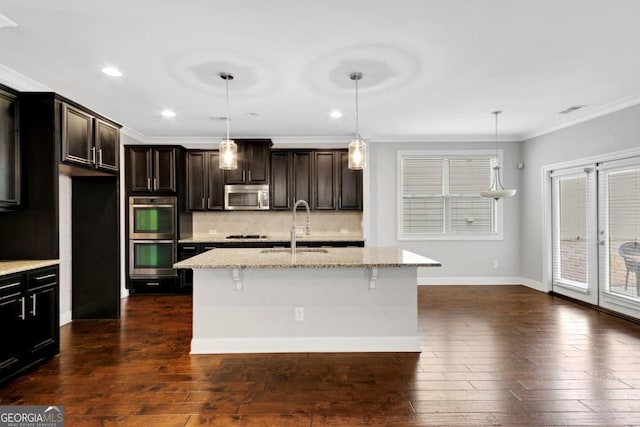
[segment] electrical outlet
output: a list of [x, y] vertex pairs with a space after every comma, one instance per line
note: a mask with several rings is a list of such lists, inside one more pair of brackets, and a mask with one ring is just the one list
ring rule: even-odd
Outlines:
[[493, 269], [498, 269], [499, 267], [499, 261], [497, 260], [493, 260], [492, 267], [493, 265]]
[[217, 234], [217, 230], [215, 229], [209, 229], [208, 232], [208, 234], [212, 235], [216, 235]]
[[294, 315], [295, 321], [304, 321], [304, 307], [295, 307], [294, 311]]

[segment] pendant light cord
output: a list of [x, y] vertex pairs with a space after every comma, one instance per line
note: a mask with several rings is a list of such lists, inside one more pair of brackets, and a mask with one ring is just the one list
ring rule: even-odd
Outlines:
[[495, 145], [496, 161], [496, 165], [499, 166], [498, 155], [498, 115], [502, 113], [502, 111], [498, 110], [499, 111], [494, 111], [493, 113], [495, 117]]
[[227, 140], [228, 142], [230, 136], [229, 127], [230, 118], [229, 115], [229, 89], [228, 85], [229, 77], [228, 75], [225, 79], [226, 85], [226, 107], [227, 113], [226, 122]]
[[360, 139], [359, 132], [359, 114], [358, 93], [358, 78], [355, 79], [355, 88], [356, 98], [355, 103], [356, 111], [356, 139]]

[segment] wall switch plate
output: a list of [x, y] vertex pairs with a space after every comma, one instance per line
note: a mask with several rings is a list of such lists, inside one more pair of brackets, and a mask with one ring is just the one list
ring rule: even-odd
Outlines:
[[295, 307], [294, 311], [294, 315], [295, 321], [304, 321], [304, 307]]
[[493, 260], [492, 267], [493, 265], [493, 269], [498, 269], [499, 267], [499, 261], [497, 260]]
[[208, 232], [209, 235], [213, 235], [217, 234], [217, 230], [215, 229], [209, 229]]

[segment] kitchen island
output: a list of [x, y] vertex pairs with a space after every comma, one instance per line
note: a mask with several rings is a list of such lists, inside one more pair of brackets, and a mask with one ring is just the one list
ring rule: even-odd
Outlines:
[[191, 346], [191, 354], [290, 352], [420, 352], [417, 307], [417, 267], [439, 267], [441, 263], [396, 247], [380, 248], [301, 248], [293, 255], [289, 249], [215, 249], [175, 264], [175, 268], [189, 268], [194, 270], [193, 296], [193, 328]]

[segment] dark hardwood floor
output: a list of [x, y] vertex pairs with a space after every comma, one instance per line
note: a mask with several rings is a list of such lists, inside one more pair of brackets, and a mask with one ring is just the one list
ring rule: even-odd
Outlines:
[[520, 286], [431, 286], [419, 288], [420, 325], [425, 334], [421, 354], [307, 354], [189, 355], [191, 300], [189, 296], [136, 296], [123, 300], [123, 321], [78, 321], [61, 328], [61, 355], [0, 388], [0, 405], [64, 405], [66, 426], [121, 425], [146, 426], [244, 425], [257, 426], [317, 426], [530, 425], [640, 425], [640, 325]]

